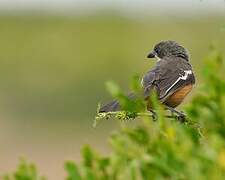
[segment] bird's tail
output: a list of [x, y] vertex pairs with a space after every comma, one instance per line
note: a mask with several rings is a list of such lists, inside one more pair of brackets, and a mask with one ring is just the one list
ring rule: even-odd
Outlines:
[[[113, 100], [115, 101], [110, 102], [107, 104], [103, 106], [99, 109], [99, 113], [108, 112], [114, 112], [119, 111], [121, 110], [121, 106], [118, 100]], [[136, 97], [134, 93], [130, 93], [127, 97], [132, 100], [136, 98], [134, 97]]]
[[121, 109], [119, 101], [115, 100], [111, 102], [110, 102], [107, 104], [103, 106], [99, 109], [99, 113], [108, 112], [115, 112], [120, 110]]

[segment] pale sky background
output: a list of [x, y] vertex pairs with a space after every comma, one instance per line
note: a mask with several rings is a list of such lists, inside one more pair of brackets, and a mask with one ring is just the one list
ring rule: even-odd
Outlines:
[[188, 14], [204, 14], [206, 15], [211, 13], [216, 14], [225, 15], [225, 0], [0, 0], [0, 12], [8, 12], [13, 13], [20, 11], [25, 12], [29, 12], [33, 10], [39, 11], [43, 11], [55, 13], [75, 13], [73, 14], [85, 13], [93, 11], [100, 9], [111, 8], [126, 13], [135, 12], [147, 14], [156, 13], [166, 13], [171, 14], [169, 13], [176, 14], [179, 10], [179, 15]]

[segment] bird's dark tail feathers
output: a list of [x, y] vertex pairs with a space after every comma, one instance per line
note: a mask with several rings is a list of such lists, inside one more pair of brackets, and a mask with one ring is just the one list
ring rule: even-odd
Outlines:
[[99, 113], [108, 112], [112, 112], [119, 111], [121, 107], [120, 106], [119, 102], [117, 100], [113, 100], [115, 101], [110, 102], [107, 104], [103, 106], [99, 109]]
[[[120, 111], [121, 109], [121, 108], [120, 104], [118, 100], [113, 100], [115, 101], [110, 102], [107, 104], [103, 106], [99, 109], [99, 113], [108, 112], [113, 112]], [[127, 97], [130, 99], [135, 99], [135, 97], [136, 97], [134, 93], [130, 93]]]

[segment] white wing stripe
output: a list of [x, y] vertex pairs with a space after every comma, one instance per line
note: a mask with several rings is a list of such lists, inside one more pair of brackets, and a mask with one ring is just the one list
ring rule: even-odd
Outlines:
[[179, 77], [171, 86], [167, 89], [165, 94], [167, 94], [175, 85], [180, 79], [185, 80], [186, 80], [189, 74], [192, 74], [192, 71], [190, 70], [185, 70], [184, 72], [185, 74], [184, 75]]
[[144, 76], [141, 80], [141, 86], [144, 87]]

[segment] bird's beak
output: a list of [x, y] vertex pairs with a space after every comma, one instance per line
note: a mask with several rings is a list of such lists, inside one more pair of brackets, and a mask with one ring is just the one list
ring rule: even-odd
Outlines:
[[154, 51], [153, 51], [149, 53], [147, 57], [148, 58], [154, 58], [156, 56], [156, 52]]

